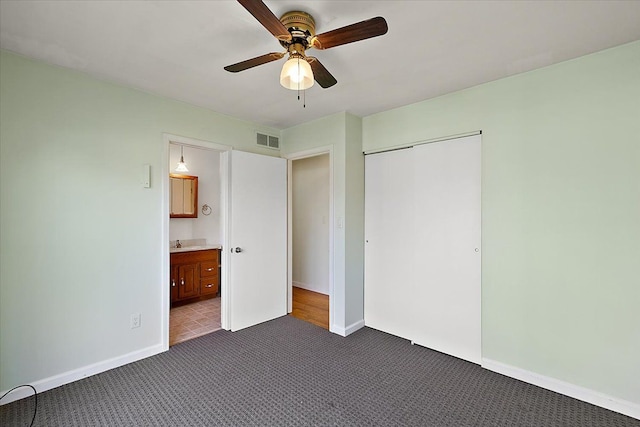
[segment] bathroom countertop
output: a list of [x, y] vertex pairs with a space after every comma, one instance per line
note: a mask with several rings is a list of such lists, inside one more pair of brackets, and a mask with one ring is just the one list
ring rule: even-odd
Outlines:
[[196, 245], [194, 246], [184, 246], [180, 248], [170, 248], [170, 253], [188, 252], [193, 251], [211, 250], [214, 249], [221, 249], [221, 245]]

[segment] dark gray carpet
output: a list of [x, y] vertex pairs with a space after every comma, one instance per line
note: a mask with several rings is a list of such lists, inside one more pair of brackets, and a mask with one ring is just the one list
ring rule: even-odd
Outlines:
[[[640, 427], [640, 421], [485, 370], [476, 365], [417, 346], [412, 346], [405, 340], [367, 328], [343, 338], [292, 317], [284, 317], [235, 333], [219, 331], [175, 346], [168, 352], [40, 394], [36, 425], [41, 426], [359, 426], [485, 426]], [[0, 422], [2, 426], [28, 425], [32, 417], [33, 399], [28, 398], [1, 407]]]

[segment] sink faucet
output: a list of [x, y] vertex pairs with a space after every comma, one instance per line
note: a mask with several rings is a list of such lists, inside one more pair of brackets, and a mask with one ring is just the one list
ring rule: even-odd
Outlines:
[[176, 240], [176, 248], [181, 248], [182, 246], [182, 245], [179, 240]]

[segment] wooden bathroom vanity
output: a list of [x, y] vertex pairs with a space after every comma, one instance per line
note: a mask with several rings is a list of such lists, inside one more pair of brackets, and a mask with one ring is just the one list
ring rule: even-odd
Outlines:
[[180, 252], [170, 252], [170, 284], [171, 306], [217, 297], [220, 289], [220, 249], [215, 248], [211, 249], [199, 249], [189, 250], [189, 248], [183, 248]]

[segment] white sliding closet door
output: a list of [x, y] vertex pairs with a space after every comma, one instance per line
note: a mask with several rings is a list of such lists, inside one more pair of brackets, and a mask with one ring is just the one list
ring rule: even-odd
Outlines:
[[412, 322], [408, 309], [412, 303], [406, 291], [407, 286], [413, 282], [414, 272], [412, 226], [414, 219], [414, 191], [413, 168], [409, 166], [411, 162], [412, 148], [365, 156], [365, 325], [408, 339], [413, 339], [407, 328]]
[[415, 169], [416, 186], [420, 188], [415, 194], [416, 221], [414, 230], [416, 266], [414, 281], [416, 295], [413, 313], [418, 324], [413, 339], [415, 343], [477, 363], [481, 363], [481, 317], [480, 232], [481, 228], [480, 167], [480, 135], [423, 145], [415, 147], [414, 160], [420, 166]]
[[[365, 323], [369, 326], [409, 339], [418, 344], [476, 363], [481, 362], [480, 216], [480, 135], [420, 145], [410, 149], [366, 156], [365, 238], [367, 239], [365, 257]], [[385, 202], [392, 205], [380, 209]]]

